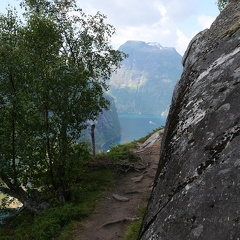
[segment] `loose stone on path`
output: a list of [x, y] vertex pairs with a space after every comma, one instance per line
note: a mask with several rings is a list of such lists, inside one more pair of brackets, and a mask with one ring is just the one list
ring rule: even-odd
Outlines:
[[115, 194], [111, 195], [114, 196], [112, 197], [118, 201], [125, 202], [129, 201], [129, 198]]

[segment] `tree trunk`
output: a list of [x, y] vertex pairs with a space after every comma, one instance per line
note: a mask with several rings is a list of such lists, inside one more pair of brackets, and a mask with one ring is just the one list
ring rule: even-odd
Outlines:
[[95, 124], [92, 124], [91, 127], [91, 133], [92, 147], [92, 151], [94, 158], [96, 154], [95, 149], [95, 137], [94, 132], [95, 128]]
[[46, 202], [41, 199], [40, 194], [36, 189], [34, 193], [31, 197], [22, 187], [11, 183], [10, 179], [5, 175], [3, 174], [0, 175], [1, 179], [6, 185], [6, 187], [0, 186], [0, 191], [6, 194], [19, 200], [23, 205], [26, 209], [33, 213], [39, 213], [43, 211], [45, 209], [50, 207], [49, 203]]

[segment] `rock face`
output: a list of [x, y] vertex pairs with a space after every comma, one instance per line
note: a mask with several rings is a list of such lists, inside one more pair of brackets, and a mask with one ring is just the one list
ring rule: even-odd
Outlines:
[[239, 146], [240, 140], [240, 9], [240, 1], [231, 1], [218, 17], [209, 29], [198, 34], [192, 41], [183, 59], [184, 71], [180, 80], [175, 88], [169, 115], [164, 135], [160, 157], [160, 162], [147, 212], [145, 216], [139, 239], [144, 240], [187, 240], [191, 239], [216, 240], [240, 239], [240, 150]]
[[113, 74], [110, 80], [110, 90], [109, 94], [114, 97], [118, 111], [118, 112], [123, 113], [161, 114], [165, 115], [163, 111], [168, 112], [171, 101], [171, 98], [174, 87], [182, 72], [181, 55], [173, 48], [163, 47], [158, 43], [147, 43], [140, 41], [128, 41], [118, 49], [126, 53], [130, 56], [123, 61], [121, 69], [118, 70], [116, 74]]
[[97, 149], [105, 151], [109, 149], [109, 145], [120, 140], [121, 136], [121, 128], [117, 112], [117, 110], [114, 99], [110, 96], [106, 94], [106, 98], [110, 101], [110, 106], [109, 110], [103, 110], [103, 113], [99, 115], [98, 122], [96, 126], [95, 132], [96, 144]]
[[[103, 110], [103, 111], [98, 117], [98, 121], [95, 128], [95, 139], [96, 147], [97, 151], [106, 151], [109, 149], [109, 145], [111, 145], [111, 144], [119, 141], [121, 137], [121, 128], [114, 99], [110, 96], [109, 95], [105, 95], [106, 99], [108, 99], [110, 103], [110, 105], [109, 110]], [[91, 142], [91, 138], [90, 135], [91, 129], [90, 131], [91, 126], [89, 125], [87, 129], [82, 132], [85, 136], [84, 138]]]

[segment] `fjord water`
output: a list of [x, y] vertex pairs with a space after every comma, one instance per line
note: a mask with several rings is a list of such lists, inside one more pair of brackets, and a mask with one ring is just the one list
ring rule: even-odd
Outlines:
[[153, 130], [160, 127], [165, 125], [166, 119], [166, 117], [162, 117], [161, 115], [157, 115], [139, 114], [121, 114], [119, 113], [118, 115], [121, 127], [121, 138], [119, 143], [123, 144], [124, 143], [130, 142], [134, 140], [138, 140], [140, 138], [145, 136]]

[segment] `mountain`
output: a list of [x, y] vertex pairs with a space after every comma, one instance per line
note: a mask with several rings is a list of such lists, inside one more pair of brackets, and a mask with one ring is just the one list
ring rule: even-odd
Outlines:
[[114, 97], [117, 109], [119, 113], [131, 113], [154, 114], [167, 114], [171, 99], [173, 89], [183, 70], [181, 63], [181, 56], [174, 48], [164, 47], [157, 43], [146, 43], [142, 41], [128, 41], [118, 49], [126, 53], [130, 56], [122, 62], [122, 66], [111, 78], [109, 83], [110, 85], [110, 89], [109, 94]]
[[199, 33], [193, 38], [183, 58], [184, 71], [181, 78], [175, 88], [161, 147], [160, 159], [154, 186], [142, 226], [139, 240], [159, 239], [164, 240], [174, 239], [179, 240], [215, 240], [240, 239], [240, 152], [239, 148], [240, 138], [240, 113], [239, 109], [240, 95], [240, 47], [239, 43], [240, 35], [240, 0], [229, 0], [229, 3], [212, 24], [210, 28]]

